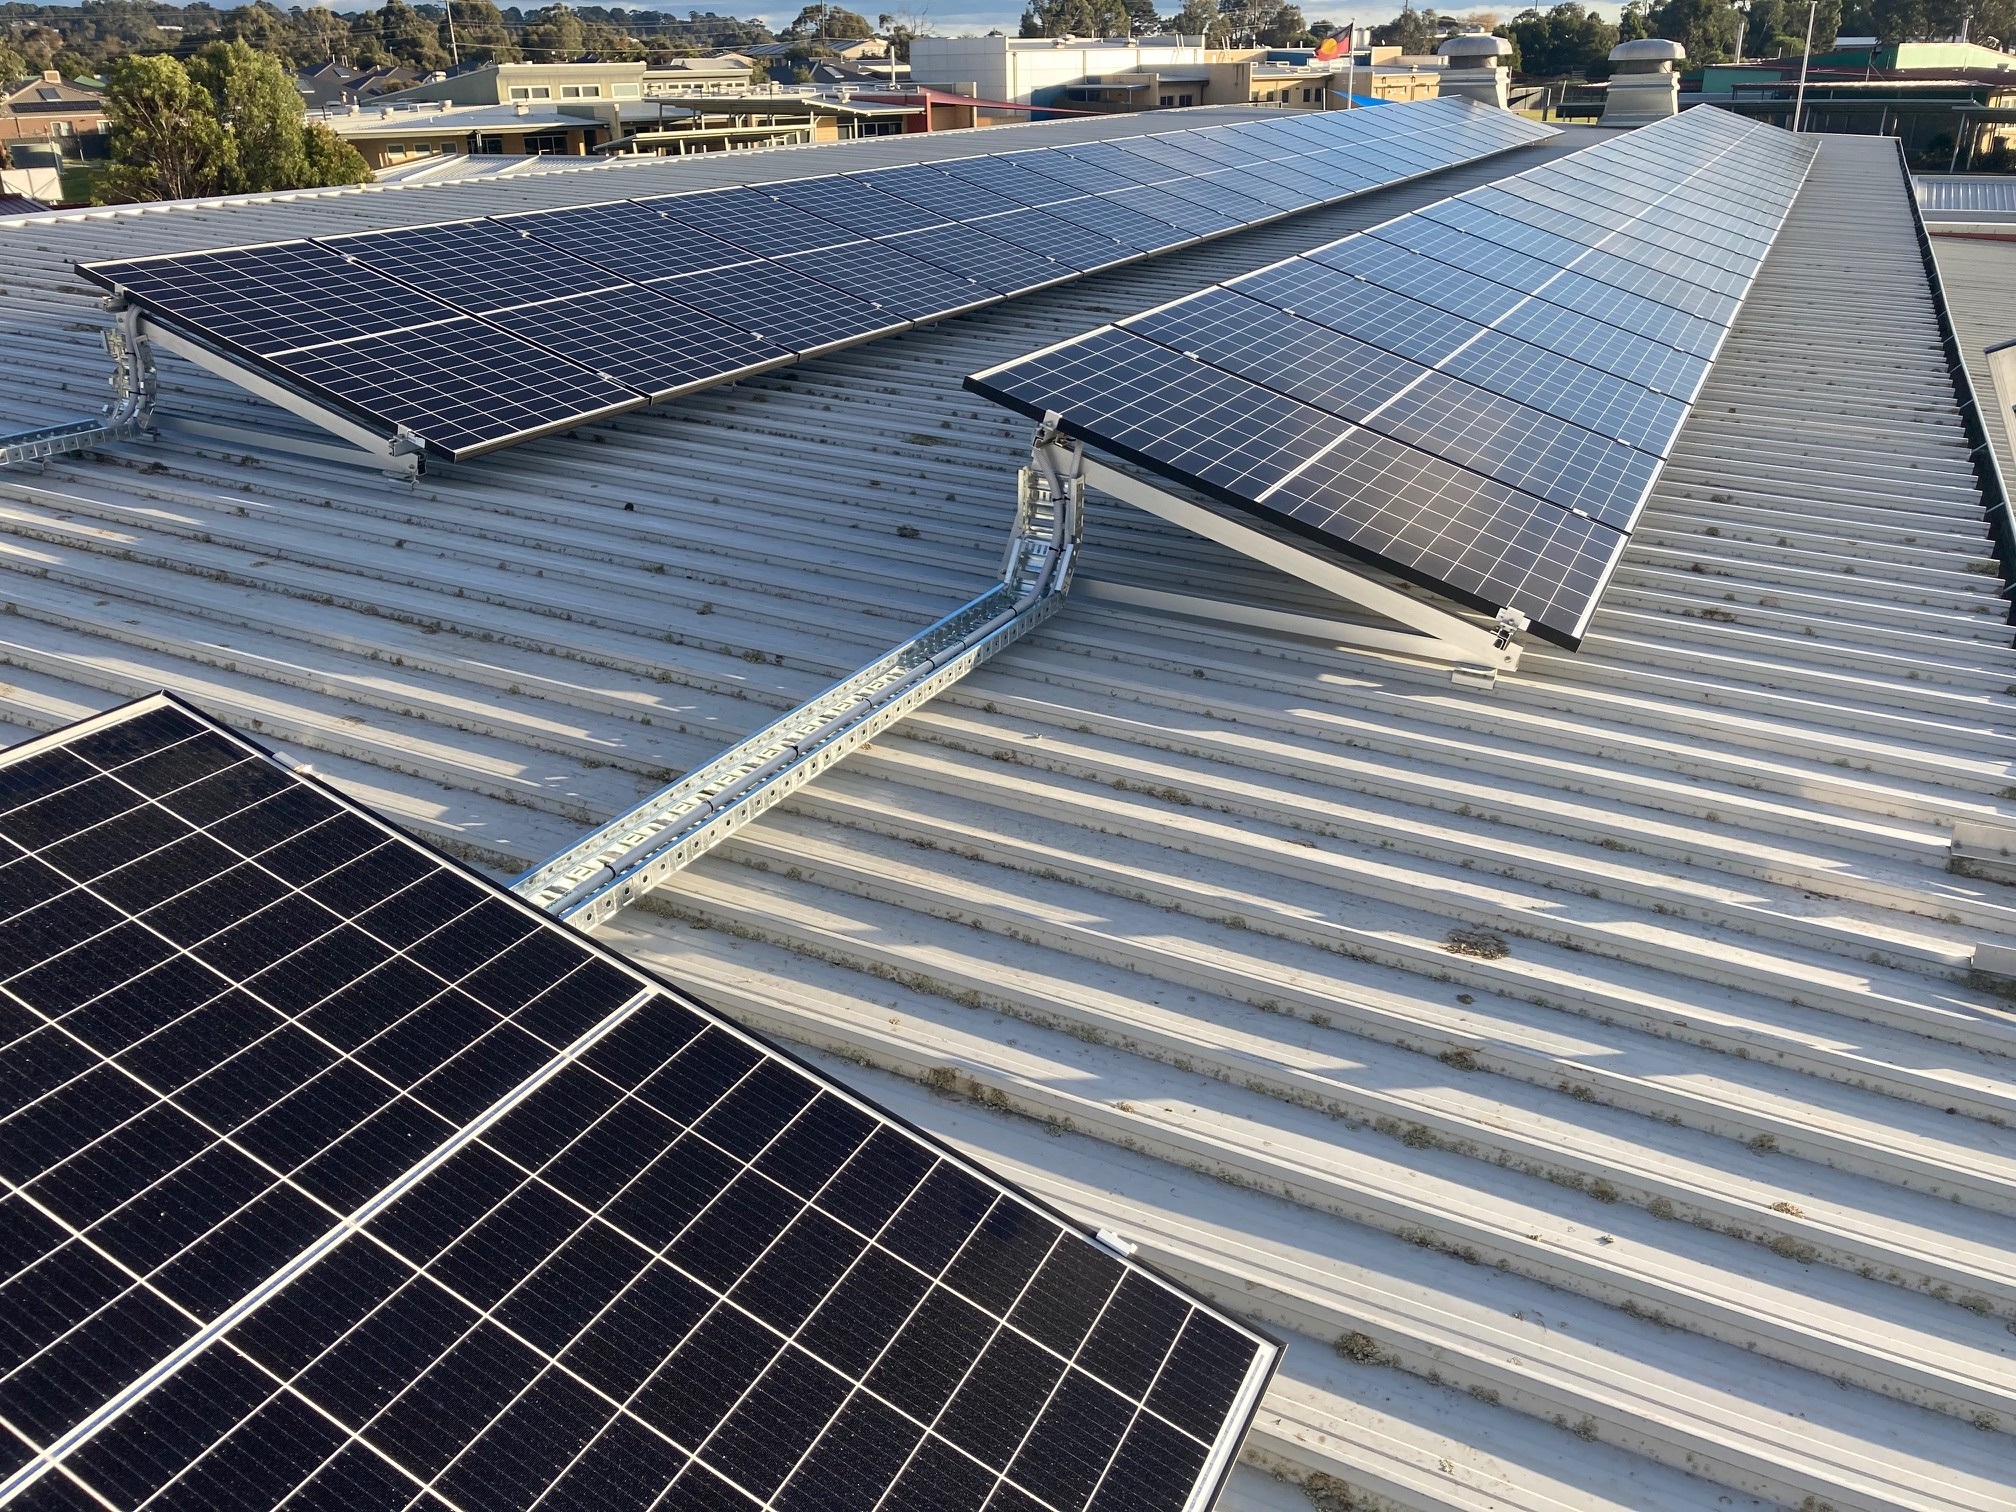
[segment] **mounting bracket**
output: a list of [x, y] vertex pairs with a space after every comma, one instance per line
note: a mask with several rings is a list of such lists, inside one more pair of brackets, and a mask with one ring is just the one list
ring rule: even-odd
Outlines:
[[1528, 628], [1526, 615], [1501, 608], [1494, 625], [1486, 626], [1434, 606], [1274, 536], [1178, 498], [1134, 476], [1083, 456], [1081, 447], [1073, 452], [1080, 483], [1317, 587], [1332, 596], [1402, 627], [1387, 629], [1094, 579], [1082, 580], [1078, 591], [1085, 596], [1232, 624], [1262, 628], [1449, 664], [1453, 682], [1467, 686], [1492, 687], [1500, 673], [1517, 670], [1521, 652], [1512, 637]]
[[346, 462], [364, 461], [393, 476], [411, 480], [422, 472], [422, 443], [404, 430], [389, 438], [349, 417], [279, 383], [247, 365], [141, 314], [137, 315], [140, 339], [163, 351], [179, 356], [255, 395], [306, 420], [349, 444], [347, 450], [179, 416], [172, 422], [177, 430], [241, 444]]
[[105, 348], [114, 365], [110, 381], [115, 397], [102, 419], [71, 422], [28, 431], [0, 435], [0, 467], [44, 462], [51, 457], [137, 437], [155, 430], [158, 381], [153, 358], [156, 349], [177, 355], [307, 420], [349, 444], [335, 447], [180, 415], [162, 417], [168, 428], [191, 435], [348, 463], [364, 460], [392, 475], [409, 480], [421, 473], [421, 442], [404, 430], [389, 438], [262, 375], [244, 364], [153, 320], [140, 308], [116, 296], [104, 301], [115, 321], [103, 334]]
[[100, 419], [69, 422], [0, 436], [0, 467], [45, 463], [51, 457], [137, 437], [149, 430], [158, 386], [151, 353], [137, 310], [119, 309], [114, 324], [102, 333], [104, 348], [114, 367], [109, 381], [114, 397]]

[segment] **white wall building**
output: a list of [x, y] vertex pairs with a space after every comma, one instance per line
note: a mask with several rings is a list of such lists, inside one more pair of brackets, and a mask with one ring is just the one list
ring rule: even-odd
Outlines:
[[942, 89], [969, 90], [980, 99], [1027, 104], [1038, 91], [1057, 90], [1090, 76], [1130, 73], [1162, 73], [1178, 67], [1201, 66], [1207, 59], [1202, 37], [1172, 37], [1137, 39], [1029, 39], [989, 36], [953, 38], [920, 37], [911, 42], [911, 82]]

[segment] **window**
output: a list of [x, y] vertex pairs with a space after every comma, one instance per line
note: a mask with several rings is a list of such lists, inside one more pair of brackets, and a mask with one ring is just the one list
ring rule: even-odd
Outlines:
[[550, 99], [552, 90], [546, 86], [512, 86], [509, 90], [510, 100], [517, 101], [540, 99]]
[[1302, 89], [1302, 103], [1307, 104], [1312, 103], [1313, 93], [1310, 89]]
[[1194, 99], [1192, 94], [1186, 93], [1179, 96], [1178, 102], [1180, 106], [1187, 107], [1193, 105]]
[[1172, 95], [1162, 95], [1159, 99], [1159, 105], [1163, 108], [1171, 108], [1174, 104], [1176, 98]]
[[612, 97], [619, 99], [635, 99], [640, 98], [641, 90], [640, 85], [636, 84], [617, 83], [613, 86]]
[[563, 99], [598, 98], [602, 95], [600, 85], [566, 85], [562, 87], [561, 95]]
[[527, 154], [555, 154], [564, 155], [570, 152], [567, 134], [563, 132], [527, 134], [523, 140], [523, 151]]

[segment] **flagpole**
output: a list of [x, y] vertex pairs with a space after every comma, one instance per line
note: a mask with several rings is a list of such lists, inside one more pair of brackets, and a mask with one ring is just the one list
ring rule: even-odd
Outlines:
[[1349, 25], [1349, 50], [1347, 58], [1347, 92], [1346, 110], [1355, 108], [1355, 61], [1356, 39], [1356, 22], [1355, 17]]

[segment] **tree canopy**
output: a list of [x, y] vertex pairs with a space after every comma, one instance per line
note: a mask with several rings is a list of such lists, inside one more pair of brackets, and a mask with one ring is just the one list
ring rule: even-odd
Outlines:
[[1411, 0], [1405, 0], [1402, 10], [1393, 21], [1372, 30], [1371, 41], [1380, 46], [1398, 46], [1407, 56], [1432, 54], [1441, 39], [1440, 18], [1433, 9], [1418, 10]]
[[186, 7], [135, 0], [87, 0], [80, 6], [45, 4], [35, 0], [0, 0], [0, 77], [18, 77], [56, 66], [72, 77], [102, 73], [121, 57], [170, 54], [186, 64], [214, 41], [240, 40], [296, 69], [331, 62], [360, 66], [397, 64], [427, 70], [448, 67], [457, 51], [462, 62], [568, 59], [580, 56], [670, 58], [775, 40], [763, 22], [693, 10], [682, 16], [666, 11], [583, 5], [501, 9], [493, 0], [384, 0], [374, 8], [339, 12], [320, 6], [283, 8], [269, 0], [223, 9], [199, 2]]
[[358, 152], [319, 123], [307, 123], [300, 93], [279, 59], [236, 39], [211, 44], [187, 67], [173, 57], [158, 54], [123, 58], [111, 70], [106, 93], [113, 162], [100, 191], [104, 202], [169, 199], [364, 183], [370, 171]]
[[813, 2], [804, 6], [795, 19], [781, 34], [786, 39], [855, 40], [873, 37], [876, 30], [865, 17], [840, 6]]
[[1586, 74], [1590, 68], [1606, 64], [1609, 52], [1618, 43], [1618, 29], [1578, 0], [1564, 0], [1547, 10], [1528, 9], [1516, 14], [1503, 30], [1516, 48], [1518, 69], [1525, 74], [1546, 77]]

